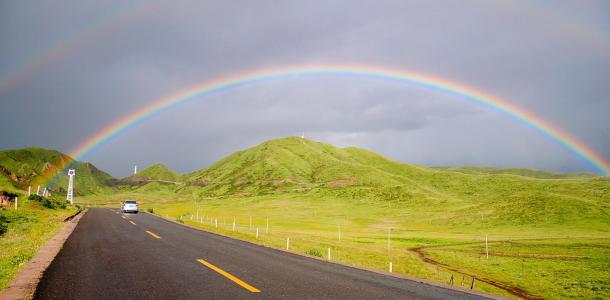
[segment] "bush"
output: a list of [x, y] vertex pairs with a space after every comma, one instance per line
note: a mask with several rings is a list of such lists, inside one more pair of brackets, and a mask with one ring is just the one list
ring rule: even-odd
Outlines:
[[312, 256], [322, 257], [322, 253], [317, 249], [310, 249], [305, 253]]
[[2, 236], [7, 231], [8, 227], [8, 220], [5, 216], [1, 215], [0, 216], [0, 236]]
[[28, 200], [41, 201], [45, 198], [44, 197], [34, 194], [30, 194], [32, 195], [28, 196]]
[[42, 205], [47, 208], [54, 209], [55, 207], [55, 203], [52, 201], [46, 198], [43, 198], [41, 202]]
[[147, 211], [148, 212], [152, 214], [154, 214], [154, 209], [152, 208], [148, 208]]

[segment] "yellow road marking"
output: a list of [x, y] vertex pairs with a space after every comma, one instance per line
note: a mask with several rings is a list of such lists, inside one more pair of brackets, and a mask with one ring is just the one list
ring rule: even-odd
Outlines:
[[236, 277], [215, 266], [208, 262], [202, 259], [197, 259], [198, 262], [222, 275], [241, 286], [251, 292], [256, 293], [260, 292], [260, 290], [250, 285]]
[[129, 222], [133, 225], [136, 225], [136, 223], [130, 220]]
[[158, 239], [161, 239], [161, 237], [156, 234], [152, 232], [147, 230], [146, 232], [150, 235]]

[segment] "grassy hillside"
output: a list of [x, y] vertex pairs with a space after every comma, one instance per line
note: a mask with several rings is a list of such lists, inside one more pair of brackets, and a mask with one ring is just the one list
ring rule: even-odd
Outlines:
[[162, 164], [155, 164], [141, 171], [136, 174], [120, 180], [125, 183], [134, 182], [159, 181], [164, 182], [178, 182], [181, 178], [180, 174], [173, 171], [164, 165]]
[[556, 173], [545, 171], [532, 169], [516, 168], [508, 168], [504, 169], [500, 168], [482, 167], [465, 167], [461, 168], [451, 167], [434, 167], [437, 169], [453, 171], [460, 172], [468, 174], [506, 174], [513, 175], [536, 178], [545, 179], [567, 179], [590, 178], [597, 176], [593, 174], [581, 173]]
[[[0, 176], [0, 183], [8, 181], [13, 186], [26, 191], [30, 184], [35, 192], [38, 185], [44, 185], [50, 178], [51, 180], [47, 186], [54, 192], [64, 193], [67, 186], [68, 176], [62, 172], [66, 166], [76, 169], [75, 184], [75, 195], [81, 195], [104, 192], [108, 190], [107, 183], [112, 177], [89, 163], [76, 162], [70, 157], [57, 151], [31, 147], [26, 149], [0, 151], [0, 169], [4, 177]], [[59, 172], [63, 173], [53, 178], [53, 175], [58, 174]]]

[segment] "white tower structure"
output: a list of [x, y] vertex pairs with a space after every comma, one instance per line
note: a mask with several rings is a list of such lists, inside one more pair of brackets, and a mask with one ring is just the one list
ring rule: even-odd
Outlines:
[[68, 172], [69, 180], [68, 185], [67, 196], [67, 200], [70, 201], [71, 204], [73, 204], [73, 179], [75, 175], [75, 169], [69, 169]]
[[137, 173], [137, 165], [134, 165], [134, 175], [138, 174]]

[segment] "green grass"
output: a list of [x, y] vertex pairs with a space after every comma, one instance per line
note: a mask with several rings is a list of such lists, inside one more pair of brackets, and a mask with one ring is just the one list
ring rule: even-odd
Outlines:
[[68, 216], [76, 212], [76, 208], [70, 206], [65, 209], [49, 209], [42, 206], [39, 202], [35, 201], [23, 200], [27, 197], [21, 196], [19, 202], [19, 208], [16, 210], [12, 207], [0, 209], [0, 216], [8, 221], [8, 231], [0, 237], [0, 290], [6, 287], [6, 286], [14, 276], [37, 252], [43, 245], [59, 231], [63, 224], [63, 220]]
[[[77, 203], [118, 207], [123, 199], [138, 199], [142, 210], [152, 208], [156, 214], [208, 230], [284, 249], [287, 237], [291, 240], [291, 251], [328, 259], [329, 247], [333, 261], [386, 271], [391, 260], [394, 272], [446, 283], [453, 277], [455, 285], [468, 287], [472, 276], [477, 277], [475, 289], [511, 297], [506, 287], [523, 290], [529, 295], [550, 298], [608, 298], [610, 260], [607, 241], [610, 237], [610, 183], [607, 178], [589, 174], [561, 174], [524, 169], [462, 168], [431, 168], [401, 163], [359, 148], [341, 148], [300, 138], [291, 137], [270, 141], [232, 154], [211, 166], [189, 174], [177, 175], [161, 165], [154, 166], [140, 173], [153, 178], [176, 178], [176, 184], [156, 182], [91, 189], [77, 197]], [[485, 235], [490, 237], [492, 258], [486, 259], [480, 254]], [[439, 262], [439, 266], [424, 261], [412, 248], [419, 248], [422, 255]], [[197, 211], [206, 218], [203, 223], [197, 219]], [[232, 230], [232, 218], [236, 218], [236, 231]], [[392, 236], [388, 248], [388, 228]], [[265, 226], [269, 217], [269, 233]], [[259, 238], [254, 236], [258, 226]], [[342, 239], [338, 238], [340, 225]]]

